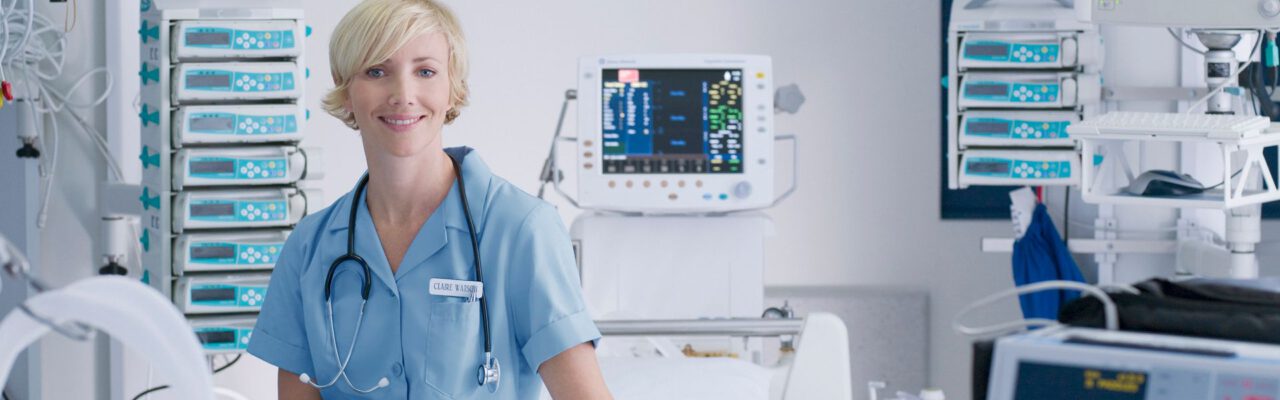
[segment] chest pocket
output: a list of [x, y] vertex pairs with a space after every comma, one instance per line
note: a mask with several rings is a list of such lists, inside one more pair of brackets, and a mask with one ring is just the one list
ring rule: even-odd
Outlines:
[[477, 383], [476, 369], [480, 366], [483, 356], [483, 330], [480, 319], [480, 301], [467, 302], [461, 298], [443, 298], [430, 304], [430, 324], [427, 330], [425, 381], [445, 399], [451, 399], [457, 397], [466, 397], [480, 389]]

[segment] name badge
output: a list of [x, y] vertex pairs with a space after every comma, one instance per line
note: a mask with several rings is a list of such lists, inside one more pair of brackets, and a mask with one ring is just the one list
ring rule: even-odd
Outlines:
[[483, 283], [476, 281], [468, 281], [436, 278], [432, 278], [429, 282], [429, 294], [437, 296], [460, 297], [467, 298], [472, 301], [483, 297]]

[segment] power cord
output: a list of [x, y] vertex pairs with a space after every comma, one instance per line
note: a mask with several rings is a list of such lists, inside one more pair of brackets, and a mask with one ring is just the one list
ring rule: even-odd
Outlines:
[[[132, 400], [139, 400], [149, 394], [170, 388], [168, 384], [159, 386], [153, 387], [146, 390], [133, 397]], [[241, 358], [243, 354], [237, 354], [234, 358], [222, 366], [213, 370], [213, 374], [219, 373], [236, 364]]]

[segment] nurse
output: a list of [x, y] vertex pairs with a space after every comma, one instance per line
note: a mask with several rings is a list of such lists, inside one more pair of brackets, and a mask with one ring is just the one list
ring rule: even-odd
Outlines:
[[429, 0], [367, 0], [357, 5], [339, 23], [330, 41], [330, 63], [336, 87], [323, 100], [326, 110], [360, 133], [368, 171], [357, 187], [329, 207], [306, 217], [297, 225], [279, 256], [248, 352], [278, 367], [278, 387], [280, 399], [354, 398], [409, 399], [536, 398], [543, 382], [556, 399], [610, 399], [596, 362], [594, 346], [600, 335], [588, 314], [581, 295], [570, 240], [556, 210], [493, 174], [472, 148], [442, 148], [442, 127], [457, 119], [468, 96], [466, 47], [458, 22], [448, 9]]

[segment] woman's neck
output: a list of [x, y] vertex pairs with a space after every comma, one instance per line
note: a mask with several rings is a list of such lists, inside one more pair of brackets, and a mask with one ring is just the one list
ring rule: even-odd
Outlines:
[[449, 156], [437, 146], [416, 157], [374, 157], [368, 159], [369, 179], [366, 200], [371, 216], [377, 221], [394, 225], [409, 224], [421, 224], [444, 201], [453, 183], [454, 177], [453, 164]]

